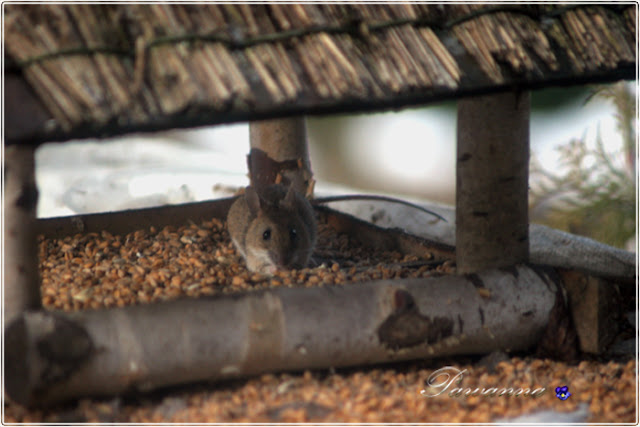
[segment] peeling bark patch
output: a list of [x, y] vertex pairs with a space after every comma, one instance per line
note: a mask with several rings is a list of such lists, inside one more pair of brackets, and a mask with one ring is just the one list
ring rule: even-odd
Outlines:
[[424, 343], [433, 344], [442, 340], [452, 335], [454, 323], [452, 319], [436, 316], [432, 318], [424, 315], [420, 313], [410, 293], [405, 291], [397, 291], [394, 295], [394, 306], [395, 310], [380, 326], [377, 331], [379, 340], [383, 345], [391, 349], [397, 350], [403, 348], [415, 346]]
[[385, 211], [381, 209], [375, 212], [371, 215], [371, 222], [375, 223], [374, 224], [383, 219], [384, 219], [385, 215]]
[[474, 273], [470, 273], [472, 274], [466, 274], [465, 277], [468, 280], [477, 288], [485, 288], [484, 283], [480, 277], [480, 276]]
[[387, 347], [396, 350], [403, 348], [415, 346], [424, 343], [433, 344], [453, 335], [453, 320], [443, 317], [436, 317], [432, 318], [422, 315], [418, 312], [410, 312], [408, 313], [395, 313], [389, 316], [378, 329], [378, 337], [381, 343]]
[[19, 208], [30, 211], [35, 209], [37, 205], [38, 195], [38, 190], [35, 183], [25, 183], [22, 187], [19, 197], [16, 201], [15, 205]]
[[394, 293], [394, 297], [393, 306], [395, 311], [404, 310], [411, 310], [416, 308], [415, 302], [412, 296], [408, 291], [404, 290], [399, 290]]
[[37, 350], [41, 358], [46, 364], [43, 370], [42, 375], [44, 383], [51, 383], [65, 379], [81, 366], [84, 361], [89, 358], [94, 351], [94, 347], [90, 337], [86, 331], [81, 327], [72, 322], [57, 316], [54, 320], [54, 326], [52, 332], [42, 336], [36, 343]]

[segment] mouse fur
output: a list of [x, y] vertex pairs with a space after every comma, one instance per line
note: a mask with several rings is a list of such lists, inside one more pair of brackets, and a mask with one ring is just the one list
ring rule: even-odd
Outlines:
[[251, 186], [245, 188], [245, 192], [232, 204], [227, 217], [228, 230], [232, 241], [237, 250], [245, 260], [247, 267], [250, 271], [271, 275], [280, 269], [298, 269], [307, 267], [317, 239], [317, 228], [314, 211], [308, 200], [290, 186], [286, 187], [280, 184], [274, 184], [259, 190]]

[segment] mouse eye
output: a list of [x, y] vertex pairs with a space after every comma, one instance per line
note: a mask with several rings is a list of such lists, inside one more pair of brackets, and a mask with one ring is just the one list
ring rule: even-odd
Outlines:
[[270, 240], [271, 234], [271, 229], [268, 229], [263, 232], [263, 240], [267, 241]]
[[297, 237], [297, 230], [295, 228], [291, 228], [290, 231], [290, 238], [291, 240], [295, 240]]

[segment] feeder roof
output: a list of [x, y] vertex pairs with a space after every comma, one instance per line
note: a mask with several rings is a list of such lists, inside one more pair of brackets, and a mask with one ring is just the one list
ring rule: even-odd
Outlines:
[[389, 109], [509, 89], [524, 90], [547, 86], [634, 79], [636, 67], [636, 4], [494, 5], [446, 4], [269, 4], [4, 4], [5, 76], [5, 141], [33, 143], [77, 137], [102, 136], [304, 114], [322, 114]]

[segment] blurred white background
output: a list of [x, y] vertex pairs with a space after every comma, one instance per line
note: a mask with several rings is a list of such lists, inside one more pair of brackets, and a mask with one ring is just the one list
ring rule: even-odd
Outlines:
[[[128, 136], [111, 140], [52, 143], [41, 146], [36, 153], [37, 180], [40, 192], [38, 217], [47, 217], [109, 211], [203, 200], [230, 195], [228, 188], [243, 186], [248, 183], [245, 157], [249, 150], [248, 124], [237, 124], [187, 130]], [[360, 192], [377, 192], [450, 204], [455, 202], [455, 144], [456, 116], [454, 104], [378, 114], [308, 118], [312, 166], [317, 182], [317, 194], [339, 191]], [[578, 96], [571, 92], [571, 101], [562, 100], [562, 90], [555, 90], [550, 97], [563, 104], [561, 108], [533, 109], [531, 125], [531, 152], [547, 169], [556, 170], [558, 163], [556, 147], [584, 134], [593, 139], [599, 128], [608, 150], [620, 150], [622, 142], [615, 125], [613, 105], [598, 99], [584, 105], [586, 95]]]

